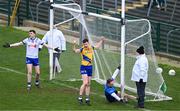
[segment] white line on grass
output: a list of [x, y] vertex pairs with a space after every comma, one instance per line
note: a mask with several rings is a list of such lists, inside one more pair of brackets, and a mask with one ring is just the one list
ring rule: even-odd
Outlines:
[[[25, 75], [27, 74], [22, 72], [9, 68], [5, 67], [1, 67], [0, 65], [0, 69], [6, 70], [7, 71], [16, 73], [21, 75]], [[67, 87], [75, 90], [80, 90], [77, 88], [63, 83], [60, 83], [56, 81], [52, 81], [53, 83], [59, 85]], [[100, 94], [98, 94], [94, 92], [90, 92], [95, 95], [99, 95]], [[41, 78], [42, 82], [43, 81], [46, 80]], [[104, 97], [106, 96], [101, 95], [99, 96]], [[33, 78], [36, 76], [32, 75]]]
[[[7, 71], [16, 73], [21, 75], [25, 75], [27, 74], [22, 72], [9, 68], [5, 67], [1, 67], [0, 65], [0, 69], [6, 70]], [[73, 89], [78, 91], [79, 89], [75, 87], [62, 83], [56, 82], [57, 81], [52, 81], [53, 83], [58, 85], [65, 86], [65, 87]], [[100, 96], [101, 97], [105, 98], [105, 96], [104, 95], [100, 95], [94, 92], [91, 92], [91, 94]], [[144, 111], [151, 111], [148, 109], [141, 109]], [[126, 106], [135, 107], [129, 104], [126, 104]], [[42, 82], [43, 81], [46, 80], [41, 78]], [[35, 76], [32, 75], [33, 79]]]

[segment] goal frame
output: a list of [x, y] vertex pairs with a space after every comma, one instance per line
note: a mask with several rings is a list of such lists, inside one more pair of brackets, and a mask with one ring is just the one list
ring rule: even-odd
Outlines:
[[[52, 38], [51, 42], [52, 40], [53, 42], [53, 26], [61, 25], [62, 24], [70, 21], [74, 19], [76, 19], [76, 17], [74, 17], [72, 18], [62, 22], [54, 25], [54, 13], [53, 8], [57, 8], [82, 14], [91, 16], [105, 19], [114, 21], [122, 23], [121, 24], [121, 53], [120, 51], [121, 56], [121, 60], [119, 61], [121, 66], [121, 72], [120, 74], [121, 78], [120, 82], [121, 86], [121, 90], [122, 98], [124, 97], [124, 91], [126, 87], [128, 89], [133, 92], [137, 91], [127, 86], [125, 86], [125, 74], [124, 76], [125, 70], [125, 46], [129, 43], [133, 41], [142, 37], [147, 34], [151, 31], [151, 28], [149, 28], [148, 32], [147, 32], [136, 38], [132, 40], [125, 42], [125, 30], [126, 22], [133, 22], [138, 20], [126, 20], [125, 17], [125, 0], [122, 0], [121, 9], [122, 7], [121, 18], [118, 18], [107, 16], [102, 15], [94, 13], [89, 12], [85, 12], [81, 10], [73, 9], [74, 8], [64, 7], [69, 4], [55, 4], [54, 5], [53, 0], [50, 0], [50, 34]], [[51, 81], [54, 77], [53, 72], [53, 52], [51, 49], [49, 59], [50, 74], [49, 78]], [[160, 99], [156, 100], [159, 96], [163, 96], [157, 93], [155, 94], [156, 93], [146, 92], [152, 95], [155, 95], [155, 97], [153, 101], [170, 100], [172, 100], [172, 98], [167, 96], [163, 95], [165, 98]], [[149, 23], [149, 27], [151, 27], [149, 20], [145, 19], [137, 19], [140, 20], [144, 20], [148, 22]], [[100, 79], [94, 79], [96, 80], [104, 83], [104, 80]], [[162, 81], [164, 81], [163, 77], [161, 77]], [[80, 6], [79, 7], [80, 9]], [[160, 89], [159, 90], [160, 92]]]

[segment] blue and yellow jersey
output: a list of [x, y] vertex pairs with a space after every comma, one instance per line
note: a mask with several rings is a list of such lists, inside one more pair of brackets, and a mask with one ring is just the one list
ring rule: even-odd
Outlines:
[[93, 56], [94, 52], [94, 47], [90, 45], [89, 44], [88, 48], [85, 48], [83, 45], [81, 49], [80, 47], [81, 56], [82, 58], [81, 65], [85, 66], [89, 66], [92, 65]]

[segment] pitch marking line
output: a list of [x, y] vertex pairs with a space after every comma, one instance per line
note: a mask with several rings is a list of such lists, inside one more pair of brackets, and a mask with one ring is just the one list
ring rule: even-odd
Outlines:
[[[0, 65], [0, 69], [6, 70], [7, 71], [16, 73], [21, 75], [25, 75], [27, 74], [22, 72], [9, 68], [5, 67], [1, 67]], [[75, 87], [62, 83], [56, 82], [57, 81], [52, 81], [53, 83], [58, 85], [65, 86], [65, 87], [73, 89], [79, 91], [79, 89]], [[101, 97], [105, 98], [105, 96], [104, 95], [100, 95], [94, 92], [91, 92], [91, 94], [100, 96]], [[146, 109], [141, 109], [144, 111], [150, 111], [152, 110]], [[124, 104], [127, 106], [134, 107], [134, 106], [128, 104]], [[43, 81], [46, 80], [41, 78], [42, 82]], [[33, 79], [35, 76], [32, 75]]]

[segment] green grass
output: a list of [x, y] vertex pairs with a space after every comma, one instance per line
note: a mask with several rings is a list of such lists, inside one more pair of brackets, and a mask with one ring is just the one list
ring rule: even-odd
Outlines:
[[[0, 68], [0, 110], [134, 110], [133, 106], [137, 103], [130, 100], [128, 104], [114, 103], [108, 103], [102, 95], [103, 95], [103, 86], [98, 84], [94, 80], [92, 83], [92, 90], [93, 94], [91, 94], [91, 98], [92, 106], [88, 106], [84, 105], [81, 106], [77, 103], [78, 89], [82, 81], [72, 82], [62, 81], [63, 78], [61, 79], [62, 76], [60, 74], [58, 80], [49, 81], [48, 69], [48, 54], [46, 49], [44, 47], [40, 54], [41, 76], [42, 82], [41, 80], [42, 88], [38, 89], [33, 85], [31, 92], [29, 94], [26, 90], [26, 82], [25, 51], [25, 47], [22, 46], [17, 48], [12, 48], [6, 49], [1, 46], [6, 42], [12, 43], [23, 40], [27, 36], [27, 32], [22, 31], [14, 29], [9, 29], [4, 27], [0, 27], [0, 67], [6, 67], [23, 73], [17, 73], [10, 71], [4, 70]], [[178, 68], [163, 64], [159, 64], [164, 70], [163, 76], [168, 87], [166, 94], [169, 96], [173, 97], [173, 101], [151, 102], [145, 102], [146, 109], [155, 110], [180, 110], [180, 94], [179, 96], [180, 90], [179, 80], [180, 76], [180, 69]], [[80, 57], [78, 54], [74, 54], [71, 50], [71, 44], [67, 44], [68, 47], [66, 52], [62, 54], [61, 58], [62, 66], [63, 70], [61, 74], [66, 75], [76, 76], [80, 77], [79, 73]], [[177, 74], [174, 77], [168, 76], [168, 72], [171, 68], [175, 69]], [[40, 39], [43, 36], [39, 35]]]

